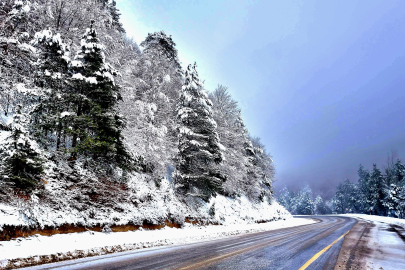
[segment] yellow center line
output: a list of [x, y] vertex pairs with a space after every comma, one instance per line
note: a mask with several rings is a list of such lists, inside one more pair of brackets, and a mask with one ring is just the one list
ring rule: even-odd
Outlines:
[[303, 270], [305, 269], [311, 264], [325, 252], [329, 249], [341, 239], [351, 231], [349, 230], [333, 242], [333, 243], [326, 247], [322, 250], [316, 254], [302, 266], [299, 270]]

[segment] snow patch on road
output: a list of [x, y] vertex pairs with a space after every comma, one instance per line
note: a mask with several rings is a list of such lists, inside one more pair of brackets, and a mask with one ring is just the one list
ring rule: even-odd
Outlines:
[[378, 222], [395, 225], [405, 228], [405, 219], [400, 219], [393, 217], [377, 216], [373, 215], [361, 214], [342, 214], [338, 216], [345, 216], [355, 218], [359, 218], [367, 221]]

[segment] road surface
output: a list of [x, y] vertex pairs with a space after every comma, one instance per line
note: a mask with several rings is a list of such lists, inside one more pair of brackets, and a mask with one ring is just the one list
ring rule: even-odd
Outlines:
[[337, 260], [344, 235], [356, 224], [356, 220], [348, 217], [324, 216], [316, 216], [317, 223], [313, 224], [264, 232], [238, 236], [200, 243], [171, 247], [162, 247], [100, 256], [33, 267], [28, 269], [149, 269], [275, 269], [334, 269]]

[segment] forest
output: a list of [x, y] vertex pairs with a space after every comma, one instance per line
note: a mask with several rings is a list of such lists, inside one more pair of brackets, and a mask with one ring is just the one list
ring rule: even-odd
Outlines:
[[324, 201], [319, 194], [313, 201], [313, 195], [311, 189], [308, 185], [296, 193], [289, 191], [286, 186], [278, 193], [278, 202], [292, 213], [305, 215], [318, 214], [338, 214], [355, 213], [384, 216], [395, 217], [405, 219], [405, 166], [400, 159], [395, 159], [396, 154], [388, 155], [387, 163], [384, 167], [383, 172], [373, 163], [371, 171], [360, 165], [358, 171], [358, 182], [354, 183], [347, 179], [341, 183], [336, 187], [336, 193], [330, 200]]
[[[158, 223], [167, 217], [181, 223], [190, 212], [187, 207], [200, 206], [209, 203], [206, 217], [215, 216], [215, 204], [211, 200], [219, 195], [232, 200], [246, 200], [251, 204], [274, 205], [272, 184], [275, 172], [272, 158], [259, 139], [250, 135], [243, 121], [240, 108], [227, 87], [219, 84], [216, 89], [207, 90], [199, 77], [197, 63], [185, 65], [179, 61], [175, 41], [163, 31], [149, 34], [139, 45], [126, 35], [115, 0], [35, 0], [3, 0], [0, 4], [0, 196], [0, 202], [18, 206], [24, 201], [23, 210], [33, 223], [41, 223], [39, 216], [44, 212], [57, 211], [76, 215], [73, 222], [100, 224], [113, 218], [116, 223], [135, 222], [131, 211], [136, 208], [143, 213], [138, 215], [152, 223]], [[167, 205], [161, 214], [147, 208], [160, 203]], [[101, 218], [100, 208], [108, 208]], [[111, 217], [112, 212], [118, 216]]]

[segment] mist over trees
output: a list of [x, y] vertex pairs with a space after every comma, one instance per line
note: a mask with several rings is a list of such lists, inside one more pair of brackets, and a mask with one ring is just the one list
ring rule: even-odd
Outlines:
[[[395, 153], [388, 156], [383, 172], [373, 163], [371, 170], [369, 170], [360, 165], [358, 171], [359, 178], [356, 184], [347, 179], [339, 184], [336, 188], [336, 193], [330, 200], [324, 203], [320, 195], [318, 195], [314, 202], [311, 201], [312, 197], [311, 189], [307, 186], [297, 193], [291, 192], [285, 187], [278, 193], [278, 202], [294, 214], [329, 214], [333, 212], [338, 214], [353, 213], [361, 213], [365, 214], [405, 218], [405, 166], [400, 160], [395, 158]], [[311, 204], [315, 204], [315, 210], [310, 212]]]
[[302, 189], [297, 192], [289, 191], [287, 187], [284, 187], [279, 193], [277, 197], [279, 203], [285, 207], [291, 214], [298, 215], [315, 215], [332, 214], [332, 210], [328, 202], [324, 202], [321, 196], [319, 195], [314, 198], [313, 193], [309, 185], [305, 185]]
[[[57, 168], [59, 176], [83, 171], [88, 171], [118, 183], [125, 185], [128, 174], [133, 172], [148, 175], [158, 187], [164, 177], [170, 180], [178, 197], [194, 196], [207, 201], [218, 193], [232, 197], [246, 196], [252, 201], [271, 201], [273, 196], [272, 183], [275, 172], [272, 159], [259, 138], [251, 137], [243, 121], [240, 108], [226, 87], [221, 85], [212, 92], [206, 91], [198, 76], [197, 65], [190, 65], [184, 70], [179, 60], [176, 45], [171, 36], [162, 31], [149, 34], [140, 46], [126, 36], [115, 1], [101, 0], [70, 1], [58, 0], [5, 0], [0, 3], [0, 154], [2, 158], [0, 180], [1, 194], [8, 197], [16, 188], [20, 193], [44, 192], [45, 173], [52, 162]], [[302, 202], [303, 211], [314, 211], [308, 196]]]
[[348, 180], [338, 185], [336, 194], [332, 199], [334, 210], [338, 213], [361, 213], [373, 215], [388, 216], [401, 218], [405, 218], [405, 166], [400, 159], [396, 159], [395, 152], [388, 156], [387, 161], [382, 171], [378, 168], [377, 164], [373, 164], [371, 170], [369, 170], [360, 165], [358, 171], [359, 178], [357, 183], [353, 183]]

